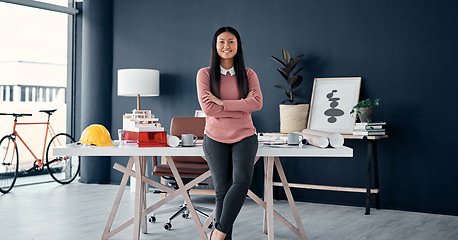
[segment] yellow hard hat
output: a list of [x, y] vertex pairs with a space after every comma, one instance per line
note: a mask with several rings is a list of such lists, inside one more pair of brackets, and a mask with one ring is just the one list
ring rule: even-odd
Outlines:
[[113, 144], [111, 139], [110, 134], [106, 128], [102, 125], [98, 124], [93, 124], [89, 126], [83, 131], [80, 139], [79, 142], [85, 144], [93, 144], [99, 146], [113, 146], [116, 144]]

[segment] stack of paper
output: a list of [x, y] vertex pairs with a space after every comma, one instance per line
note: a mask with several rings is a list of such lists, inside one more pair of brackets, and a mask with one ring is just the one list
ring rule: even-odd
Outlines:
[[262, 136], [258, 136], [258, 143], [268, 145], [276, 145], [287, 144], [287, 138], [286, 136], [272, 135], [267, 136], [265, 135], [260, 135]]

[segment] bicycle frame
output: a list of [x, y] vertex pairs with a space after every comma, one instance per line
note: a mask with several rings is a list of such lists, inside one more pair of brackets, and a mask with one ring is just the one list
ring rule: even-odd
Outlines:
[[[47, 122], [17, 122], [16, 118], [14, 121], [12, 134], [10, 135], [15, 139], [17, 137], [32, 155], [40, 168], [44, 167], [44, 161], [46, 145], [46, 141], [49, 133], [51, 138], [56, 135], [49, 121], [49, 118]], [[16, 130], [17, 125], [46, 125], [45, 135], [44, 137], [43, 146], [43, 150], [42, 155], [40, 160], [35, 154], [29, 147]], [[19, 145], [15, 142], [16, 147]]]

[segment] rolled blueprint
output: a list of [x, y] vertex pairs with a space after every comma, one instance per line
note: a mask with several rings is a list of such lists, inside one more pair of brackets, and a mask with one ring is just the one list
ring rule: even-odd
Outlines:
[[321, 136], [310, 134], [305, 133], [301, 132], [296, 132], [304, 137], [310, 145], [316, 146], [321, 148], [325, 148], [329, 145], [329, 141], [328, 138]]
[[339, 133], [329, 132], [317, 130], [308, 129], [304, 129], [302, 132], [302, 133], [325, 137], [329, 139], [329, 143], [332, 147], [337, 148], [339, 148], [343, 146], [344, 142], [344, 137]]
[[176, 136], [171, 135], [167, 135], [167, 145], [171, 147], [175, 147], [174, 148], [179, 146], [180, 142], [179, 138]]

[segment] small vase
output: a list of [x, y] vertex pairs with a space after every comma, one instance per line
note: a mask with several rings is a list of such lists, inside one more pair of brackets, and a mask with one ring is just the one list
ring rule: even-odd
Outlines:
[[371, 107], [367, 108], [360, 108], [357, 110], [361, 113], [358, 113], [358, 118], [359, 118], [361, 122], [371, 122], [372, 120], [373, 112], [373, 108], [369, 108]]

